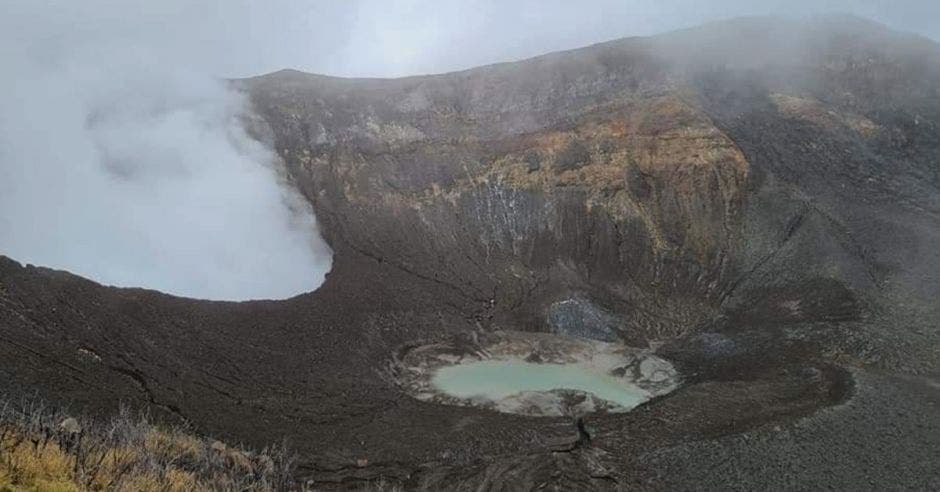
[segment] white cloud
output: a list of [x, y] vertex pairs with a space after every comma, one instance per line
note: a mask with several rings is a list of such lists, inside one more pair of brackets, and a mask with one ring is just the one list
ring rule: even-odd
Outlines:
[[[318, 235], [310, 206], [279, 179], [274, 154], [246, 136], [236, 119], [245, 102], [200, 66], [199, 59], [162, 43], [170, 33], [164, 29], [177, 14], [165, 5], [152, 18], [125, 11], [120, 15], [107, 9], [50, 11], [25, 8], [17, 13], [28, 27], [7, 30], [5, 66], [9, 75], [0, 84], [0, 252], [22, 261], [70, 270], [107, 284], [149, 287], [180, 295], [214, 299], [282, 298], [318, 288], [330, 266], [331, 254]], [[182, 35], [195, 42], [194, 31]]]

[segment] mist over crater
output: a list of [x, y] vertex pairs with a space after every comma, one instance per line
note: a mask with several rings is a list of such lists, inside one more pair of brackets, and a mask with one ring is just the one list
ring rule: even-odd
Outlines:
[[[35, 22], [30, 30], [4, 29], [4, 58], [13, 76], [0, 82], [0, 253], [26, 262], [72, 271], [105, 284], [156, 289], [176, 295], [221, 300], [285, 298], [318, 288], [331, 264], [331, 252], [320, 237], [311, 205], [288, 183], [281, 161], [273, 152], [248, 136], [239, 121], [250, 108], [245, 99], [193, 60], [168, 58], [151, 25], [129, 34], [116, 22], [100, 21], [101, 38], [81, 36], [82, 22], [63, 27], [23, 7], [18, 14]], [[124, 37], [125, 43], [115, 43], [107, 37]]]

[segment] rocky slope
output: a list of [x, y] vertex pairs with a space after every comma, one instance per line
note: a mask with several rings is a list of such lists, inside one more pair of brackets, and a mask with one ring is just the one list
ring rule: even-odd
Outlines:
[[[631, 38], [517, 62], [448, 74], [396, 79], [344, 79], [286, 71], [232, 83], [254, 102], [247, 126], [284, 159], [287, 175], [313, 204], [325, 236], [335, 252], [334, 269], [319, 291], [280, 302], [218, 303], [175, 298], [148, 291], [102, 287], [64, 273], [0, 262], [0, 374], [6, 391], [32, 390], [100, 409], [128, 399], [225, 436], [257, 442], [291, 436], [302, 457], [301, 474], [321, 484], [347, 487], [378, 479], [431, 489], [748, 487], [805, 485], [861, 488], [938, 487], [940, 478], [931, 465], [940, 446], [940, 424], [917, 417], [936, 410], [940, 364], [940, 166], [940, 46], [854, 18], [837, 17], [805, 22], [760, 18], [735, 20], [650, 38]], [[471, 351], [475, 333], [501, 330], [551, 332], [650, 347], [681, 370], [683, 387], [624, 415], [593, 415], [577, 426], [567, 419], [535, 418], [415, 401], [396, 386], [395, 357], [408, 347], [435, 342]]]

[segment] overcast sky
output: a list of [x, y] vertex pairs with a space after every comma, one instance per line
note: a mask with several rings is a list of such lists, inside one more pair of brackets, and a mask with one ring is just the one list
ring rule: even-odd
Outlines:
[[[0, 26], [41, 42], [62, 41], [85, 43], [105, 36], [124, 45], [160, 45], [159, 52], [168, 57], [159, 63], [194, 63], [221, 76], [242, 76], [289, 68], [343, 76], [395, 76], [448, 71], [501, 61], [506, 61], [631, 35], [646, 35], [737, 16], [772, 14], [798, 16], [838, 12], [855, 14], [940, 40], [940, 0], [449, 0], [81, 0], [1, 0], [7, 25], [0, 19]], [[37, 31], [45, 31], [42, 37], [33, 36]]]
[[878, 20], [891, 26], [940, 39], [940, 0], [600, 0], [590, 1], [546, 0], [410, 1], [364, 0], [342, 12], [309, 12], [310, 24], [315, 26], [317, 16], [323, 16], [337, 35], [326, 41], [325, 54], [296, 52], [296, 64], [308, 70], [332, 74], [386, 76], [448, 71], [499, 61], [517, 59], [627, 36], [647, 35], [736, 16], [774, 14], [798, 16], [837, 12], [848, 12]]
[[796, 17], [824, 13], [852, 13], [934, 38], [940, 38], [940, 1], [934, 0], [517, 0], [360, 0], [0, 0], [0, 160], [0, 252], [22, 261], [66, 269], [109, 284], [150, 287], [182, 295], [218, 299], [281, 298], [316, 288], [330, 267], [332, 254], [319, 236], [309, 205], [279, 179], [275, 155], [249, 139], [236, 122], [245, 101], [225, 89], [219, 78], [255, 75], [287, 67], [341, 76], [395, 76], [450, 71], [495, 62], [513, 60], [626, 36], [646, 35], [742, 15], [783, 14]]

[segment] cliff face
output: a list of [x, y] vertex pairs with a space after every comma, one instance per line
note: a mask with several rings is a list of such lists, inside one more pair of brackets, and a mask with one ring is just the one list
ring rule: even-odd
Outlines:
[[634, 314], [627, 317], [634, 338], [678, 333], [711, 313], [730, 269], [748, 172], [746, 160], [736, 146], [679, 89], [672, 89], [662, 70], [641, 56], [613, 49], [604, 65], [569, 55], [451, 75], [400, 81], [339, 81], [294, 73], [281, 73], [249, 82], [257, 107], [274, 132], [276, 146], [300, 186], [312, 200], [336, 248], [349, 247], [450, 285], [487, 306], [483, 317], [508, 316], [513, 323], [537, 329], [547, 303], [580, 293]]
[[[448, 74], [389, 80], [343, 79], [286, 71], [234, 82], [253, 102], [256, 114], [245, 117], [250, 131], [280, 154], [289, 177], [312, 203], [334, 255], [334, 269], [318, 291], [279, 302], [214, 303], [100, 286], [73, 276], [0, 260], [0, 389], [13, 392], [34, 388], [51, 398], [103, 409], [127, 400], [225, 437], [261, 444], [291, 435], [301, 455], [301, 476], [339, 487], [379, 479], [434, 490], [460, 485], [475, 489], [505, 482], [508, 488], [608, 489], [669, 484], [679, 488], [787, 487], [807, 482], [838, 488], [938, 488], [940, 478], [922, 458], [940, 446], [934, 373], [940, 369], [940, 303], [940, 47], [851, 17], [801, 23], [770, 19], [742, 19], [650, 38], [626, 39], [528, 60]], [[682, 387], [627, 414], [589, 416], [585, 422], [528, 418], [416, 401], [396, 386], [396, 363], [414, 345], [473, 351], [482, 335], [497, 330], [543, 331], [647, 346], [676, 366]]]
[[443, 75], [391, 80], [346, 80], [286, 71], [238, 83], [252, 98], [260, 117], [252, 126], [283, 156], [291, 175], [313, 203], [333, 247], [353, 249], [455, 289], [482, 305], [477, 316], [497, 325], [545, 329], [547, 306], [579, 295], [624, 317], [623, 336], [635, 341], [676, 336], [726, 315], [801, 321], [860, 318], [864, 307], [857, 296], [883, 297], [888, 264], [906, 261], [881, 231], [897, 225], [897, 216], [916, 215], [915, 241], [932, 239], [940, 204], [937, 194], [938, 49], [931, 42], [899, 35], [853, 18], [835, 18], [804, 24], [750, 18], [647, 39], [628, 39], [523, 61]]

